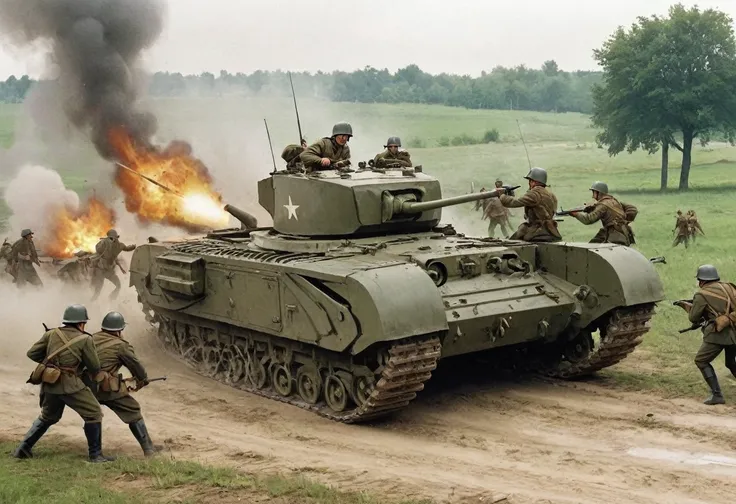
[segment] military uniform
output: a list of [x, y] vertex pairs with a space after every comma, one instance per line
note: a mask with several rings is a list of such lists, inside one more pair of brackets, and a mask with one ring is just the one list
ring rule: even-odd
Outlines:
[[589, 243], [612, 243], [629, 246], [634, 242], [633, 233], [629, 225], [635, 218], [639, 210], [633, 205], [620, 202], [609, 194], [607, 184], [597, 181], [591, 186], [591, 190], [598, 193], [597, 200], [592, 210], [587, 213], [583, 212], [578, 212], [573, 216], [583, 224], [588, 225], [600, 221], [602, 226], [600, 230]]
[[545, 185], [536, 185], [530, 188], [523, 196], [518, 199], [506, 194], [500, 196], [500, 203], [507, 208], [513, 208], [524, 207], [525, 221], [509, 239], [536, 242], [555, 242], [561, 240], [561, 236], [557, 228], [557, 223], [554, 218], [557, 207], [557, 199], [553, 193], [546, 188], [546, 171], [540, 168], [532, 168], [525, 178]]
[[[305, 151], [300, 154], [300, 159], [307, 171], [325, 170], [334, 169], [334, 164], [338, 163], [349, 164], [350, 156], [350, 149], [347, 142], [340, 146], [336, 139], [337, 136], [347, 136], [347, 140], [352, 136], [352, 126], [344, 122], [335, 124], [333, 128], [331, 137], [325, 137], [308, 147]], [[330, 159], [331, 165], [326, 166], [322, 166], [322, 158]]]
[[375, 155], [374, 161], [374, 165], [376, 168], [407, 167], [411, 167], [413, 166], [410, 155], [407, 151], [397, 151], [395, 154], [387, 150]]
[[40, 264], [35, 246], [32, 240], [25, 238], [33, 233], [29, 230], [25, 230], [21, 233], [23, 237], [15, 242], [12, 246], [9, 256], [8, 266], [9, 271], [15, 278], [15, 283], [20, 287], [28, 283], [41, 288], [44, 285], [35, 269], [34, 264]]
[[96, 246], [96, 251], [97, 257], [93, 262], [92, 279], [91, 283], [94, 290], [92, 301], [97, 299], [101, 291], [105, 279], [111, 281], [115, 288], [111, 294], [109, 299], [115, 299], [119, 293], [121, 286], [120, 281], [116, 274], [115, 269], [117, 258], [122, 251], [133, 251], [135, 248], [135, 244], [128, 246], [118, 240], [117, 232], [110, 230], [107, 237], [100, 240]]
[[688, 243], [690, 234], [688, 218], [682, 215], [682, 212], [678, 210], [676, 219], [675, 228], [676, 235], [672, 246], [675, 247], [681, 243], [684, 243], [686, 249], [688, 247]]
[[509, 221], [509, 211], [501, 202], [499, 198], [494, 197], [486, 200], [483, 219], [489, 219], [488, 236], [492, 238], [495, 236], [495, 230], [497, 226], [501, 226], [501, 232], [504, 237], [508, 238], [511, 227]]
[[84, 419], [84, 431], [87, 438], [90, 460], [94, 462], [104, 462], [112, 459], [102, 456], [101, 425], [103, 415], [99, 404], [92, 392], [83, 381], [81, 374], [85, 371], [92, 375], [99, 375], [100, 363], [91, 336], [81, 331], [76, 325], [87, 321], [86, 308], [80, 305], [74, 305], [67, 308], [64, 315], [65, 326], [47, 331], [31, 348], [27, 354], [29, 358], [36, 362], [45, 364], [47, 368], [56, 369], [61, 373], [55, 383], [41, 382], [40, 399], [41, 413], [14, 454], [16, 458], [32, 458], [31, 448], [49, 428], [61, 419], [67, 405]]
[[[694, 296], [688, 315], [690, 322], [695, 324], [705, 322], [702, 328], [703, 342], [695, 357], [695, 364], [701, 371], [707, 383], [711, 386], [712, 396], [705, 404], [718, 404], [724, 402], [713, 367], [710, 363], [724, 350], [726, 367], [736, 378], [736, 329], [734, 325], [736, 302], [736, 284], [721, 282], [716, 270], [712, 265], [704, 265], [699, 268], [698, 278], [701, 283], [700, 289]], [[727, 325], [718, 331], [716, 325], [716, 317], [732, 315]]]
[[283, 149], [281, 156], [283, 160], [287, 162], [287, 169], [295, 169], [300, 161], [300, 155], [306, 150], [303, 146], [296, 144], [289, 144]]
[[703, 235], [705, 234], [702, 228], [694, 211], [690, 209], [687, 214], [689, 234], [693, 241], [695, 243], [698, 232]]
[[89, 265], [91, 258], [87, 255], [80, 256], [62, 266], [57, 272], [57, 277], [63, 281], [78, 284], [89, 277]]

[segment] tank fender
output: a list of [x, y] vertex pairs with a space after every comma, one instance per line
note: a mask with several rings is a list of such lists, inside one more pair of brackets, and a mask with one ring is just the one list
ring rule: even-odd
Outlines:
[[346, 280], [347, 293], [352, 312], [359, 322], [361, 334], [351, 349], [351, 354], [358, 354], [376, 342], [389, 341], [425, 334], [447, 332], [448, 326], [443, 299], [436, 285], [424, 270], [414, 264], [397, 264], [358, 271], [348, 276]]

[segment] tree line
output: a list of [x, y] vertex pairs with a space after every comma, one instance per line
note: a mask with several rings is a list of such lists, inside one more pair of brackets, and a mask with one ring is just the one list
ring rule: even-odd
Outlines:
[[[371, 67], [351, 72], [314, 73], [304, 72], [291, 74], [297, 93], [303, 96], [317, 96], [339, 102], [382, 103], [407, 103], [434, 104], [473, 109], [494, 109], [592, 113], [593, 105], [591, 90], [593, 84], [601, 81], [601, 72], [582, 71], [568, 72], [560, 70], [555, 60], [549, 60], [536, 70], [522, 65], [510, 68], [498, 66], [475, 77], [446, 74], [433, 75], [423, 71], [416, 65], [410, 65], [393, 73]], [[148, 85], [149, 94], [158, 97], [172, 97], [192, 95], [213, 96], [228, 94], [251, 94], [265, 92], [286, 96], [290, 95], [290, 86], [287, 73], [282, 71], [257, 71], [250, 74], [232, 73], [222, 70], [218, 76], [208, 72], [197, 75], [184, 75], [180, 73], [158, 72], [151, 75]], [[18, 80], [13, 76], [0, 85], [0, 101], [14, 103], [21, 102], [32, 82], [27, 75]]]

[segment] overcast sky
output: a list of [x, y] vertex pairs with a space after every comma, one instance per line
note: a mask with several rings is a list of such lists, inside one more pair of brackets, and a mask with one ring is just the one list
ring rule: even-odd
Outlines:
[[[317, 71], [352, 70], [369, 65], [392, 70], [414, 63], [430, 73], [443, 72], [476, 75], [497, 65], [512, 66], [522, 63], [537, 68], [546, 60], [555, 59], [563, 70], [596, 69], [591, 53], [620, 25], [629, 26], [639, 15], [664, 14], [674, 1], [657, 0], [269, 0], [169, 0], [164, 31], [156, 44], [145, 56], [148, 69], [191, 73], [228, 71], [249, 73], [258, 69], [271, 70], [280, 69]], [[44, 66], [41, 54], [31, 54], [3, 46], [0, 50], [0, 78], [28, 73], [35, 78], [42, 73]], [[702, 8], [718, 8], [736, 19], [736, 0], [704, 1], [698, 2], [682, 1], [687, 6], [697, 4]]]

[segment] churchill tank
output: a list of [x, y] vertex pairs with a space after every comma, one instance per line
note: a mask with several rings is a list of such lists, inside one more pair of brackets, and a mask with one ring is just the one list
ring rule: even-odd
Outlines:
[[662, 283], [652, 263], [635, 249], [618, 245], [562, 242], [539, 243], [466, 236], [441, 222], [442, 208], [497, 196], [494, 191], [443, 198], [440, 182], [420, 167], [405, 169], [377, 169], [360, 164], [360, 169], [276, 170], [258, 183], [259, 204], [272, 216], [273, 225], [261, 228], [253, 216], [231, 205], [224, 208], [241, 222], [240, 227], [212, 231], [195, 238], [147, 243], [138, 247], [131, 257], [130, 281], [149, 320], [158, 327], [158, 336], [169, 351], [196, 368], [197, 372], [244, 391], [291, 404], [340, 422], [356, 423], [387, 416], [407, 407], [444, 359], [471, 354], [515, 353], [549, 376], [564, 378], [580, 377], [616, 364], [633, 351], [647, 331], [657, 303], [664, 299]]

